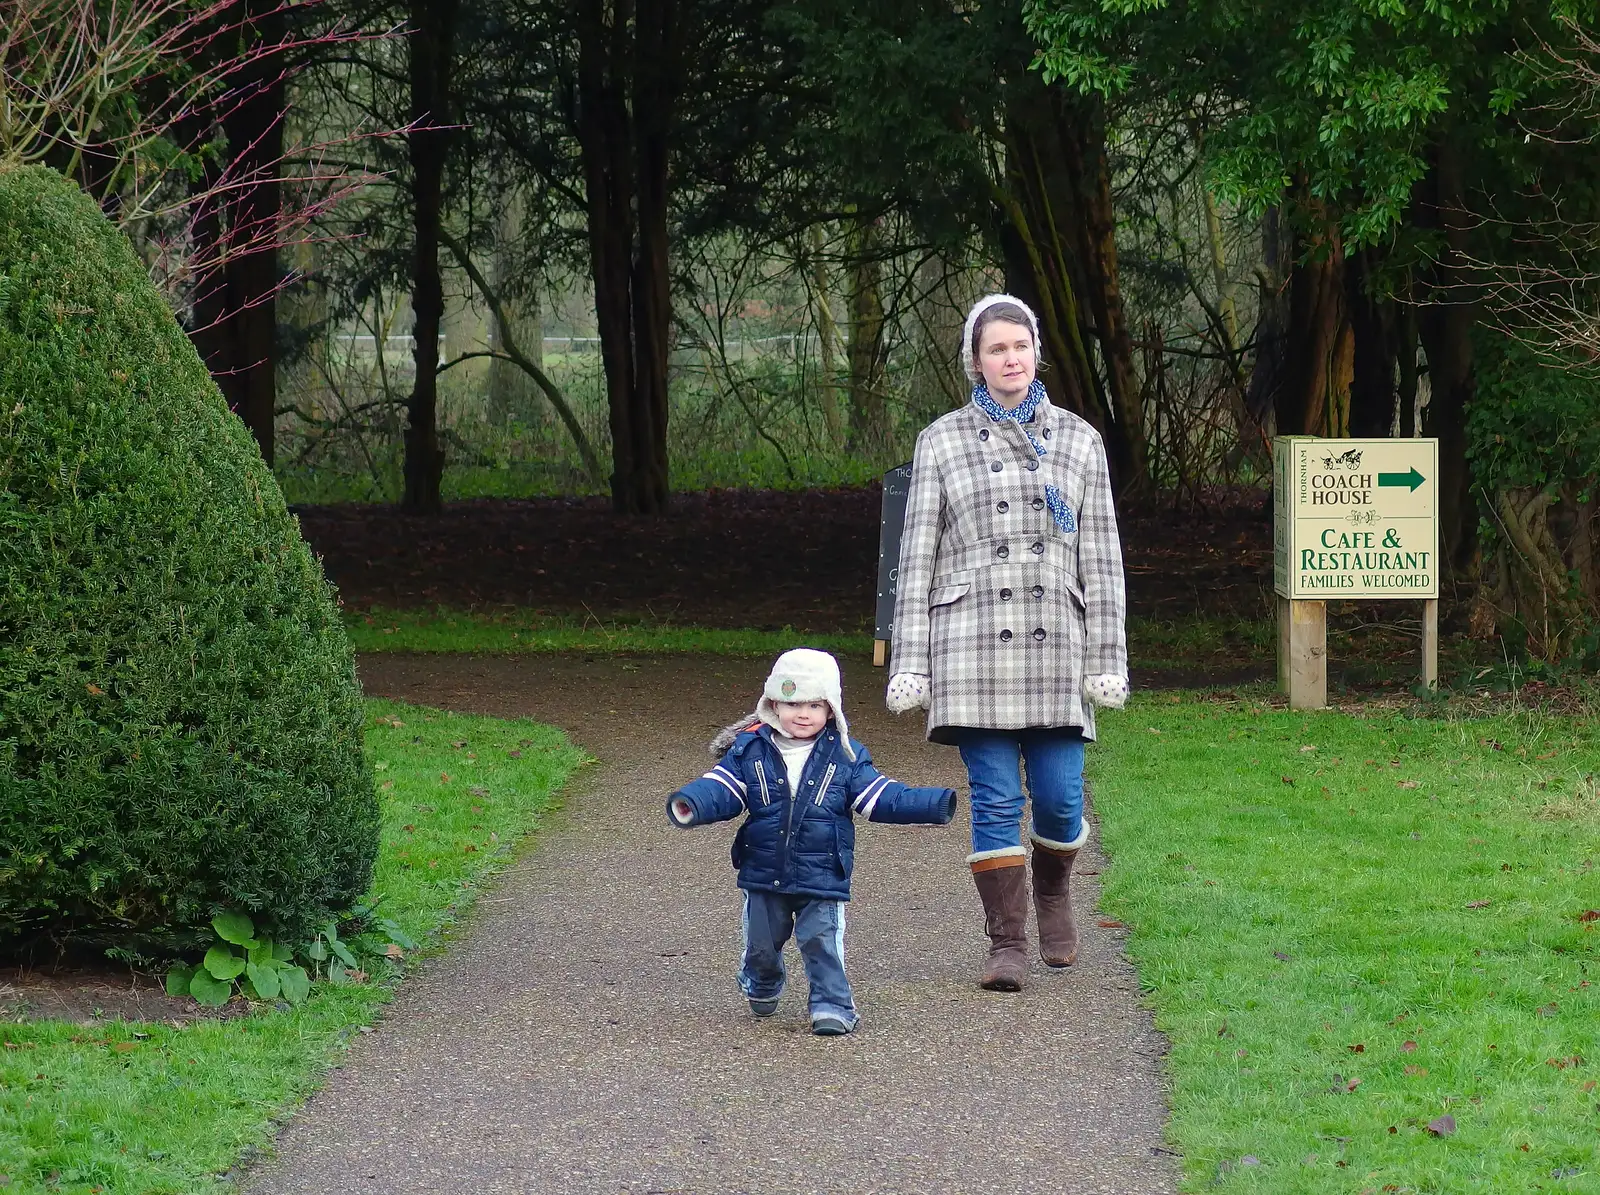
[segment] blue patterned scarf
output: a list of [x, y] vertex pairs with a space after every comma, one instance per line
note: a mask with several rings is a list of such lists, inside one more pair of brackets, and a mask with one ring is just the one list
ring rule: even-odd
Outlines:
[[[1033, 422], [1038, 408], [1047, 398], [1046, 389], [1036, 377], [1031, 383], [1021, 403], [1009, 409], [1000, 404], [989, 391], [985, 382], [981, 380], [976, 383], [972, 395], [972, 402], [995, 421], [1009, 420], [1018, 424], [1038, 457], [1043, 458], [1048, 452], [1027, 425]], [[1046, 505], [1056, 526], [1065, 534], [1077, 531], [1076, 518], [1056, 486], [1046, 484], [1044, 488]]]

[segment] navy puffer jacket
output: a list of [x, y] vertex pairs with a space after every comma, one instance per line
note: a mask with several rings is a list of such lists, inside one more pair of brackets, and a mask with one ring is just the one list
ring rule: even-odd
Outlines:
[[[668, 816], [676, 825], [697, 825], [747, 815], [734, 838], [732, 856], [741, 889], [848, 901], [854, 854], [854, 814], [889, 824], [947, 824], [956, 810], [956, 792], [951, 788], [907, 786], [877, 772], [865, 747], [852, 739], [853, 761], [846, 755], [837, 727], [831, 720], [819, 735], [794, 793], [790, 793], [783, 758], [772, 741], [773, 730], [764, 724], [738, 733], [724, 757], [708, 772], [668, 798]], [[672, 816], [672, 804], [682, 799], [693, 811], [686, 823]]]

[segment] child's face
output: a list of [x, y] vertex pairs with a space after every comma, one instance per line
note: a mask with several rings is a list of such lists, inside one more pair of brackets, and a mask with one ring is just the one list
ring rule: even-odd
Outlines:
[[805, 739], [816, 736], [827, 723], [830, 715], [829, 705], [823, 701], [800, 702], [776, 702], [779, 719], [783, 733], [789, 737]]

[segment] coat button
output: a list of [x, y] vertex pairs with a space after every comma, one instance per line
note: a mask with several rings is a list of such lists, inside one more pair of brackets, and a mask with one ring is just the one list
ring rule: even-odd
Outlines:
[[996, 461], [991, 463], [990, 468], [992, 472], [1000, 472], [1003, 467], [1002, 462]]
[[996, 550], [996, 556], [1000, 559], [1005, 559], [1009, 557], [1009, 547], [1005, 545], [1001, 545]]
[[1026, 468], [1030, 471], [1036, 471], [1039, 467], [1038, 461], [1029, 461]]
[[1035, 542], [1031, 547], [1032, 553], [1036, 555], [1042, 555], [1045, 549], [1043, 542]]
[[1032, 596], [1036, 599], [1042, 598], [1044, 594], [1043, 586], [1035, 585], [1031, 591]]
[[1011, 641], [1013, 637], [1012, 632], [1008, 629], [1004, 629], [999, 634], [999, 638], [1002, 642], [1007, 643]]
[[979, 441], [987, 441], [989, 437], [989, 433], [988, 429], [980, 429], [978, 435]]
[[1033, 510], [1038, 511], [1042, 510], [1044, 508], [1045, 504], [1043, 499], [1034, 499], [1031, 504]]
[[997, 512], [1003, 514], [1009, 512], [1009, 503], [1006, 501], [1000, 501], [997, 505]]
[[1052, 434], [1050, 429], [1046, 427], [1043, 431], [1043, 437], [1046, 439], [1050, 439]]
[[999, 592], [999, 596], [1002, 601], [1008, 601], [1012, 599], [1013, 591], [1009, 588], [1002, 588]]
[[1038, 628], [1033, 633], [1033, 638], [1037, 641], [1043, 641], [1047, 636], [1046, 631], [1042, 628]]

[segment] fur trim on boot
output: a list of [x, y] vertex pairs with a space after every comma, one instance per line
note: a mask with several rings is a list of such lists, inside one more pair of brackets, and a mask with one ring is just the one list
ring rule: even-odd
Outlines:
[[1070, 966], [1077, 960], [1079, 937], [1071, 905], [1070, 880], [1076, 853], [1087, 839], [1088, 827], [1086, 820], [1083, 829], [1073, 844], [1059, 844], [1033, 834], [1033, 894], [1037, 918], [1041, 960], [1049, 966], [1059, 968]]
[[1027, 894], [1025, 853], [1021, 847], [978, 853], [968, 859], [984, 909], [990, 948], [979, 984], [986, 990], [1014, 992], [1022, 989], [1027, 969], [1028, 947], [1026, 932]]

